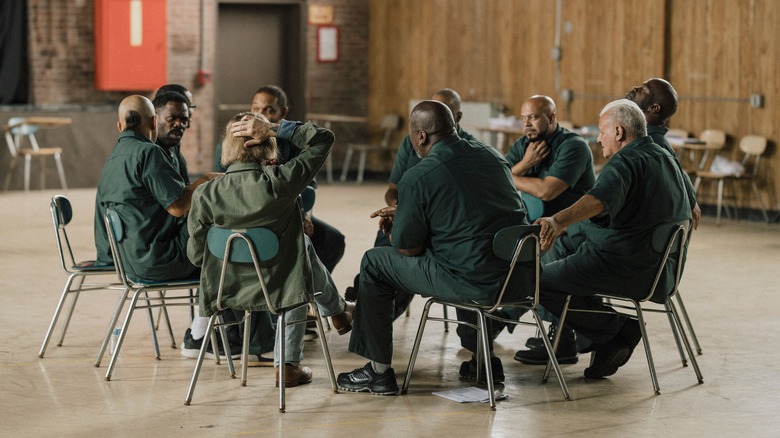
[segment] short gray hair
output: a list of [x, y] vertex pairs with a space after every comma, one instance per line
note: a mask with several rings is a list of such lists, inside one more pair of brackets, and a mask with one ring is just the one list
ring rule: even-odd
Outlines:
[[610, 124], [614, 126], [620, 126], [624, 128], [628, 136], [639, 138], [647, 135], [646, 120], [642, 111], [636, 103], [627, 99], [620, 99], [608, 103], [602, 110], [599, 116], [602, 117], [607, 114], [607, 119]]

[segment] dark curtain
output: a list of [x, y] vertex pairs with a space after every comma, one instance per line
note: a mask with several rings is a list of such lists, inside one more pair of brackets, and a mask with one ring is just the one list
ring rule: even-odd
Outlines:
[[0, 5], [0, 104], [17, 104], [28, 103], [29, 80], [28, 69], [27, 41], [28, 35], [27, 10], [26, 0], [1, 0]]

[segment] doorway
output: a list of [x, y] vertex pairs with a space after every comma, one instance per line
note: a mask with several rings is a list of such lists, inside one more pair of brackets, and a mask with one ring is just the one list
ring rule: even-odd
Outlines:
[[263, 85], [274, 84], [283, 88], [287, 94], [291, 120], [304, 120], [306, 112], [305, 91], [305, 24], [302, 20], [302, 4], [235, 3], [222, 2], [218, 6], [215, 76], [215, 143], [220, 140], [226, 123], [236, 112], [249, 111], [254, 92]]

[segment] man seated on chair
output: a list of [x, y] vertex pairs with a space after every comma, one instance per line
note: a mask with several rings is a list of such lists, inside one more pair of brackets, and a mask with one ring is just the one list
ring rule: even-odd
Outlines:
[[[278, 123], [271, 123], [263, 116], [244, 113], [233, 117], [226, 127], [221, 162], [227, 169], [224, 176], [204, 185], [194, 193], [188, 223], [191, 236], [186, 250], [193, 263], [202, 267], [200, 296], [201, 314], [210, 316], [216, 309], [215, 301], [222, 262], [205, 250], [208, 230], [212, 227], [243, 229], [258, 227], [268, 228], [278, 236], [281, 250], [274, 260], [262, 266], [271, 298], [277, 307], [286, 307], [307, 301], [307, 295], [313, 295], [324, 316], [331, 316], [334, 327], [341, 335], [351, 329], [352, 308], [341, 299], [328, 271], [318, 258], [310, 240], [304, 233], [301, 212], [296, 200], [322, 166], [335, 140], [331, 131], [308, 123], [304, 124], [282, 120]], [[225, 307], [250, 311], [267, 310], [266, 304], [258, 286], [254, 265], [236, 266], [225, 280]], [[311, 369], [299, 365], [303, 358], [304, 324], [295, 324], [286, 329], [285, 385], [291, 387], [312, 381]], [[278, 162], [277, 139], [285, 139], [303, 151], [283, 165]], [[286, 313], [287, 320], [306, 319], [306, 306]], [[275, 359], [277, 385], [279, 377], [278, 368], [280, 359], [276, 351]]]
[[[385, 201], [390, 208], [396, 206], [398, 202], [398, 184], [405, 172], [421, 161], [414, 150], [408, 133], [398, 147], [392, 170], [388, 182], [388, 187], [385, 194]], [[463, 140], [472, 141], [477, 139], [459, 126], [462, 117], [461, 104], [461, 97], [454, 89], [445, 88], [435, 92], [431, 99], [445, 104], [451, 111], [455, 122], [458, 136]], [[405, 312], [414, 295], [398, 291], [395, 302], [395, 314], [396, 318]], [[391, 246], [388, 236], [382, 229], [378, 229], [374, 247]], [[347, 288], [345, 295], [346, 299], [357, 299], [360, 279], [358, 274], [355, 278], [353, 286]]]
[[[608, 159], [593, 188], [570, 207], [551, 216], [538, 219], [536, 223], [541, 224], [540, 237], [543, 251], [551, 249], [561, 258], [544, 264], [540, 284], [542, 305], [556, 316], [560, 315], [567, 295], [572, 295], [570, 309], [609, 310], [595, 293], [605, 293], [634, 298], [646, 296], [655, 278], [660, 256], [653, 251], [651, 245], [652, 230], [659, 225], [691, 219], [691, 208], [685, 188], [685, 177], [673, 155], [656, 144], [647, 136], [645, 116], [635, 102], [622, 98], [606, 105], [600, 114], [598, 142], [603, 149], [603, 156]], [[587, 337], [593, 344], [594, 358], [584, 373], [586, 378], [597, 379], [612, 375], [628, 361], [641, 336], [638, 322], [616, 313], [597, 313], [569, 312], [565, 321], [566, 326]], [[561, 247], [559, 238], [567, 227], [584, 220], [585, 241], [571, 252]], [[670, 285], [662, 290], [669, 293]]]
[[[547, 96], [535, 95], [529, 98], [521, 105], [520, 118], [524, 125], [525, 135], [515, 141], [505, 157], [512, 167], [512, 176], [515, 186], [526, 202], [540, 200], [543, 208], [539, 216], [550, 216], [571, 205], [593, 187], [595, 180], [592, 152], [587, 142], [580, 136], [559, 125], [557, 119], [557, 110], [554, 100]], [[531, 349], [518, 351], [514, 359], [527, 364], [547, 364], [548, 354], [540, 338], [531, 338], [525, 343]], [[561, 331], [561, 337], [556, 356], [559, 363], [577, 363], [577, 345], [574, 332], [570, 330]], [[509, 318], [519, 318], [520, 314], [519, 309], [499, 310]], [[550, 330], [553, 334], [556, 329], [554, 324]], [[512, 331], [514, 326], [510, 325], [508, 329]], [[533, 210], [526, 205], [529, 213]]]
[[[527, 223], [526, 214], [511, 180], [509, 165], [495, 149], [482, 143], [463, 140], [457, 134], [457, 127], [450, 108], [440, 102], [429, 100], [416, 105], [410, 116], [409, 135], [415, 154], [422, 160], [405, 173], [398, 183], [398, 205], [385, 207], [371, 215], [380, 217], [380, 227], [389, 234], [393, 247], [377, 247], [366, 251], [361, 263], [359, 292], [349, 350], [371, 360], [363, 367], [339, 375], [337, 381], [339, 387], [345, 390], [390, 395], [398, 392], [395, 373], [391, 367], [393, 348], [392, 342], [393, 304], [398, 292], [438, 297], [465, 302], [494, 303], [508, 265], [492, 253], [492, 240], [495, 233], [506, 226]], [[473, 357], [461, 365], [461, 376], [476, 379], [476, 361]], [[492, 356], [491, 365], [495, 381], [503, 381], [503, 370], [499, 358]], [[460, 337], [464, 347], [475, 353], [477, 342], [476, 336]], [[458, 311], [458, 319], [476, 321], [475, 314]], [[531, 267], [523, 268], [524, 279], [531, 283]]]
[[[188, 236], [186, 228], [186, 215], [189, 210], [192, 193], [197, 186], [215, 177], [214, 173], [205, 174], [192, 184], [188, 184], [165, 150], [155, 143], [158, 136], [158, 117], [151, 101], [144, 96], [132, 95], [121, 101], [118, 112], [119, 120], [117, 124], [120, 134], [117, 143], [106, 161], [97, 187], [94, 224], [94, 233], [98, 263], [114, 264], [104, 223], [104, 216], [107, 208], [113, 208], [131, 232], [125, 245], [128, 250], [127, 262], [130, 275], [144, 279], [161, 281], [190, 278], [196, 275], [199, 270], [186, 257], [186, 243]], [[170, 133], [180, 138], [183, 133], [183, 128]]]

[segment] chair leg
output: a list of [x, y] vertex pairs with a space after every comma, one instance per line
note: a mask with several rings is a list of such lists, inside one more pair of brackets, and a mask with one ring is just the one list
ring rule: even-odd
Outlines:
[[46, 161], [45, 156], [40, 156], [39, 158], [40, 174], [40, 184], [39, 188], [40, 190], [44, 190], [46, 186], [45, 184], [46, 178]]
[[10, 158], [9, 165], [7, 170], [6, 177], [4, 182], [3, 191], [7, 191], [10, 185], [11, 180], [13, 175], [13, 172], [15, 168], [17, 158], [16, 154]]
[[52, 333], [56, 324], [65, 301], [70, 291], [70, 287], [74, 280], [80, 274], [71, 274], [66, 282], [59, 301], [55, 309], [54, 314], [51, 320], [44, 339], [39, 351], [38, 357], [43, 358]]
[[703, 384], [703, 376], [699, 367], [698, 362], [693, 352], [689, 341], [683, 329], [678, 311], [672, 300], [667, 298], [666, 302], [671, 309], [676, 325], [676, 327], [681, 336], [690, 360], [692, 366], [696, 375], [698, 383]]
[[350, 164], [351, 164], [352, 154], [353, 156], [353, 150], [352, 148], [348, 148], [345, 157], [344, 162], [342, 168], [340, 179], [341, 182], [346, 182]]
[[[189, 406], [193, 397], [194, 390], [196, 385], [205, 355], [211, 336], [204, 336], [203, 342], [197, 359], [189, 387], [186, 395], [184, 405]], [[218, 314], [214, 313], [209, 319], [206, 333], [213, 333], [214, 325]], [[216, 346], [212, 349], [216, 350]]]
[[285, 347], [285, 331], [287, 324], [285, 320], [285, 316], [287, 312], [280, 312], [278, 318], [281, 324], [277, 323], [277, 328], [279, 343], [277, 346], [279, 353], [279, 365], [278, 370], [279, 378], [278, 382], [279, 392], [279, 409], [280, 413], [285, 413], [285, 380], [286, 376]]
[[[448, 313], [448, 307], [447, 305], [443, 305], [443, 318], [445, 319], [444, 324], [444, 332], [447, 333], [449, 332], [449, 328]], [[407, 313], [409, 309], [409, 307], [408, 306], [407, 309]]]
[[315, 319], [318, 331], [321, 346], [326, 364], [326, 367], [331, 384], [333, 392], [338, 394], [338, 388], [332, 363], [332, 361], [325, 335], [324, 326], [319, 309], [316, 304], [313, 306], [316, 318]]
[[61, 157], [60, 154], [55, 154], [54, 157], [57, 168], [62, 189], [67, 191], [67, 185], [65, 177], [64, 169], [61, 161]]
[[402, 386], [401, 393], [406, 395], [409, 385], [421, 342], [431, 305], [433, 304], [433, 300], [429, 299], [425, 304], [411, 353], [406, 375]]
[[[147, 293], [140, 289], [134, 293], [134, 294], [129, 307], [118, 339], [105, 376], [106, 382], [111, 380], [113, 370], [115, 366], [125, 337], [126, 337], [128, 328], [141, 293]], [[152, 332], [156, 342], [156, 336], [154, 336], [154, 330]]]
[[647, 359], [647, 361], [655, 394], [660, 396], [660, 389], [649, 343], [645, 324], [641, 307], [638, 302], [633, 302], [636, 311], [638, 323], [640, 327], [641, 335]]
[[[492, 370], [488, 336], [490, 336], [487, 332], [486, 327], [487, 327], [485, 314], [481, 311], [476, 311], [478, 319], [478, 335], [481, 342], [482, 357], [484, 361], [485, 367], [486, 382], [488, 387], [489, 403], [491, 410], [495, 410], [496, 406], [495, 395], [495, 388], [493, 380], [493, 374]], [[477, 360], [477, 381], [479, 381], [480, 372], [479, 369], [479, 360]]]
[[175, 336], [173, 332], [171, 323], [169, 315], [165, 301], [165, 291], [159, 291], [160, 301], [161, 302], [160, 313], [157, 320], [157, 324], [164, 317], [166, 324], [167, 331], [171, 342], [171, 349], [177, 349], [178, 347], [175, 340]]
[[248, 365], [248, 349], [250, 336], [250, 332], [251, 312], [247, 311], [246, 310], [244, 318], [244, 327], [242, 349], [242, 365], [241, 382], [241, 386], [245, 387], [247, 385]]
[[25, 155], [24, 179], [24, 190], [25, 192], [29, 191], [30, 181], [30, 173], [31, 159], [31, 155]]
[[754, 179], [751, 183], [754, 194], [760, 206], [765, 222], [769, 223], [770, 222], [769, 217], [767, 211], [756, 182]]
[[680, 338], [681, 335], [678, 332], [675, 325], [674, 318], [671, 312], [669, 305], [665, 303], [666, 314], [668, 318], [678, 352], [683, 367], [687, 367], [688, 365], [687, 359], [682, 342]]
[[679, 289], [676, 294], [676, 298], [681, 315], [690, 334], [690, 337], [693, 342], [695, 348], [698, 355], [702, 355], [702, 348], [701, 348], [696, 334], [689, 317], [683, 301], [681, 297]]
[[124, 288], [118, 299], [116, 306], [109, 323], [107, 330], [100, 348], [99, 349], [94, 366], [99, 367], [108, 345], [114, 329], [115, 328], [122, 310], [129, 294], [129, 289]]
[[367, 153], [366, 151], [361, 151], [360, 153], [358, 170], [356, 182], [359, 184], [362, 184], [363, 180], [366, 163], [366, 159]]
[[64, 321], [60, 330], [60, 335], [57, 344], [58, 347], [63, 345], [64, 339], [78, 301], [80, 297], [80, 293], [86, 276], [80, 275], [77, 287], [70, 291], [73, 296]]
[[724, 184], [723, 179], [719, 179], [717, 186], [717, 204], [716, 221], [716, 225], [720, 225], [721, 214], [723, 194], [723, 188]]
[[566, 300], [559, 324], [559, 328], [556, 332], [553, 343], [551, 344], [547, 333], [544, 327], [544, 322], [536, 309], [532, 307], [531, 311], [544, 344], [547, 350], [549, 359], [543, 377], [543, 381], [545, 384], [548, 380], [550, 367], [554, 370], [564, 397], [567, 401], [572, 399], [566, 382], [563, 376], [562, 371], [555, 355], [556, 354], [561, 334], [563, 330], [565, 319], [571, 297], [569, 296]]
[[156, 360], [161, 360], [161, 354], [159, 346], [159, 342], [155, 328], [155, 323], [153, 313], [153, 308], [151, 307], [151, 303], [148, 292], [144, 290], [144, 298], [146, 302], [147, 313], [150, 326], [150, 331], [153, 343], [153, 347], [155, 355]]

